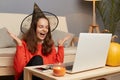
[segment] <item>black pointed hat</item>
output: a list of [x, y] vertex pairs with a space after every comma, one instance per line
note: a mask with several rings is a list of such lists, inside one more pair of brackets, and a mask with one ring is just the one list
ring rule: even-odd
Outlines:
[[54, 14], [50, 12], [44, 11], [42, 11], [36, 3], [34, 3], [33, 12], [34, 13], [30, 14], [24, 18], [22, 22], [21, 23], [20, 29], [22, 33], [26, 33], [26, 32], [30, 27], [31, 21], [32, 23], [34, 19], [35, 20], [38, 16], [42, 16], [40, 17], [45, 16], [49, 19], [51, 28], [51, 32], [55, 30], [57, 28], [59, 21], [58, 17]]
[[34, 5], [32, 18], [32, 21], [38, 17], [38, 16], [42, 16], [40, 17], [45, 16], [43, 12], [38, 6], [35, 2]]

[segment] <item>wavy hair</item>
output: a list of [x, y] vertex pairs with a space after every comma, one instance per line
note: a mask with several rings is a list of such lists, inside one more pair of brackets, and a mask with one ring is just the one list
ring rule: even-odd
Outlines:
[[42, 51], [41, 51], [43, 55], [47, 56], [48, 55], [49, 55], [52, 50], [52, 47], [54, 43], [52, 39], [50, 27], [50, 23], [47, 17], [44, 16], [40, 17], [42, 16], [38, 16], [36, 19], [31, 22], [31, 26], [29, 30], [27, 31], [23, 37], [23, 40], [26, 42], [28, 50], [33, 54], [37, 51], [38, 39], [36, 33], [36, 29], [38, 20], [42, 18], [46, 19], [48, 22], [48, 32], [42, 44]]

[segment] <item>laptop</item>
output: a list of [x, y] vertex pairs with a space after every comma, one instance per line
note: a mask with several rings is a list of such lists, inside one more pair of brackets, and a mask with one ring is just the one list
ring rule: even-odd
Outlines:
[[80, 33], [79, 36], [79, 40], [78, 42], [76, 54], [74, 62], [68, 63], [65, 64], [66, 68], [66, 72], [69, 73], [75, 73], [77, 72], [89, 70], [98, 68], [103, 67], [105, 66], [108, 52], [109, 47], [111, 40], [112, 34], [108, 33]]

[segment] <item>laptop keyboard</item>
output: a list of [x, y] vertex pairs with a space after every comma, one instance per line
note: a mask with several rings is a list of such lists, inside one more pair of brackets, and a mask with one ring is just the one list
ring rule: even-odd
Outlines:
[[67, 62], [69, 63], [65, 63], [66, 70], [72, 70], [73, 66], [73, 62]]
[[66, 66], [66, 70], [72, 70], [73, 66], [74, 65], [68, 65], [70, 66]]

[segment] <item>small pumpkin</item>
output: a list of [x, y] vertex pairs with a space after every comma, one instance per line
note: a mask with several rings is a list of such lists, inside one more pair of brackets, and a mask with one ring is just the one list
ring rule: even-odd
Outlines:
[[120, 44], [116, 42], [111, 42], [110, 45], [109, 49], [108, 54], [106, 65], [111, 66], [120, 66]]

